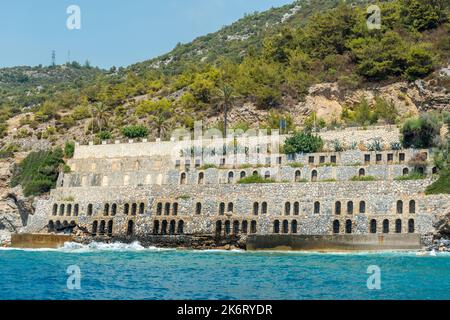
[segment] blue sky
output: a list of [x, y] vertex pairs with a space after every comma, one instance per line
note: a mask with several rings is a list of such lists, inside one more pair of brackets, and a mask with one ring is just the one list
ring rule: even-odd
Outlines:
[[[56, 50], [56, 63], [66, 63], [69, 49], [73, 60], [83, 62], [87, 59], [94, 65], [107, 68], [113, 65], [124, 66], [160, 55], [169, 51], [179, 42], [186, 43], [201, 35], [216, 31], [240, 18], [245, 14], [280, 6], [291, 2], [294, 0], [69, 0], [1, 0], [0, 5], [0, 67], [27, 65], [50, 64], [52, 50]], [[66, 12], [69, 5], [78, 5], [81, 10], [81, 30], [69, 30], [66, 26], [66, 21], [69, 16]]]

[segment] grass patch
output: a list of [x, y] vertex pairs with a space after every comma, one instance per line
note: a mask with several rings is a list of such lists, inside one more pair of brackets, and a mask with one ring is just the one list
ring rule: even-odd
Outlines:
[[325, 179], [323, 180], [318, 181], [320, 182], [337, 182], [337, 180], [335, 179]]
[[319, 164], [318, 167], [335, 167], [338, 165], [335, 163], [321, 163], [323, 164]]
[[197, 169], [200, 170], [216, 169], [219, 168], [216, 165], [212, 164], [205, 164], [201, 166]]
[[293, 168], [303, 168], [304, 166], [304, 164], [296, 162], [294, 163], [289, 163], [288, 165]]
[[355, 176], [350, 180], [353, 181], [376, 181], [377, 179], [373, 176]]
[[447, 169], [441, 171], [439, 179], [436, 181], [426, 189], [426, 193], [427, 195], [440, 194], [450, 194], [450, 171]]
[[396, 181], [400, 181], [417, 180], [421, 180], [426, 178], [426, 176], [416, 171], [414, 171], [409, 174], [409, 175], [402, 176], [395, 178]]
[[241, 179], [237, 182], [240, 184], [256, 184], [271, 183], [275, 183], [275, 180], [273, 179], [267, 179], [259, 175], [253, 175]]

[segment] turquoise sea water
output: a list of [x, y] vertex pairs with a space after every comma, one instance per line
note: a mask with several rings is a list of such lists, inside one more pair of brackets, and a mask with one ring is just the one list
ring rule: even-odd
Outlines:
[[[295, 253], [266, 252], [262, 253], [211, 251], [192, 251], [144, 249], [137, 244], [129, 245], [104, 245], [94, 244], [88, 247], [71, 244], [60, 250], [0, 250], [0, 299], [124, 299], [128, 300], [141, 299], [248, 299], [252, 300], [265, 299], [285, 300], [292, 299], [450, 299], [450, 254], [419, 256], [416, 252], [364, 253], [347, 254]], [[367, 267], [377, 265], [381, 271], [381, 290], [368, 290], [367, 285]], [[81, 272], [81, 289], [69, 290], [67, 286], [67, 267], [77, 265]]]

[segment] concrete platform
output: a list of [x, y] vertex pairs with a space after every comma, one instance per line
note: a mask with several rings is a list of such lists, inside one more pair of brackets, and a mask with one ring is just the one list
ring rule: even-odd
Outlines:
[[12, 234], [11, 239], [11, 247], [16, 248], [32, 249], [47, 248], [54, 249], [59, 248], [64, 246], [64, 243], [69, 242], [73, 240], [72, 236], [68, 235], [63, 235], [41, 234]]
[[422, 248], [421, 238], [419, 234], [386, 234], [382, 235], [374, 234], [368, 235], [250, 235], [247, 240], [247, 250], [281, 250], [304, 251], [370, 251], [393, 250], [417, 250]]

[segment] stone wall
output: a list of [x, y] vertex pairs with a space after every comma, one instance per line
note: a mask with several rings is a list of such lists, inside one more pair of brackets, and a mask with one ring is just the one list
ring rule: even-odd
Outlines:
[[[199, 184], [213, 184], [236, 183], [244, 176], [249, 176], [256, 173], [264, 177], [269, 177], [279, 182], [289, 182], [301, 179], [311, 181], [317, 174], [317, 180], [328, 180], [347, 181], [356, 176], [362, 175], [371, 176], [379, 180], [392, 180], [408, 173], [413, 169], [407, 162], [418, 152], [429, 154], [429, 150], [409, 150], [373, 152], [354, 150], [342, 152], [306, 154], [300, 154], [287, 157], [283, 155], [270, 160], [261, 165], [226, 163], [206, 170], [202, 169], [203, 162], [191, 159], [174, 163], [166, 156], [113, 158], [105, 159], [76, 159], [69, 162], [73, 173], [64, 174], [58, 184], [67, 187], [108, 186], [181, 184], [181, 175], [185, 175], [183, 183], [192, 185]], [[430, 166], [423, 171], [430, 176], [433, 172], [433, 168]]]
[[[448, 196], [424, 196], [423, 192], [429, 181], [378, 181], [376, 182], [282, 183], [250, 185], [224, 185], [219, 188], [215, 185], [195, 186], [146, 186], [71, 188], [61, 188], [52, 191], [51, 200], [41, 200], [37, 205], [37, 210], [26, 230], [31, 233], [42, 232], [50, 221], [63, 223], [72, 221], [91, 230], [93, 221], [102, 222], [107, 226], [109, 221], [113, 221], [112, 233], [116, 235], [126, 234], [129, 221], [133, 221], [133, 232], [136, 236], [154, 233], [155, 221], [159, 221], [160, 229], [165, 220], [168, 224], [173, 220], [177, 227], [182, 220], [184, 234], [215, 234], [217, 221], [222, 221], [222, 233], [228, 220], [233, 234], [233, 222], [238, 221], [240, 233], [246, 220], [249, 234], [253, 220], [256, 225], [256, 234], [274, 234], [274, 224], [277, 219], [280, 224], [280, 233], [283, 233], [283, 221], [287, 221], [289, 225], [288, 233], [292, 233], [293, 222], [297, 222], [297, 233], [307, 235], [333, 235], [333, 223], [339, 220], [341, 234], [345, 233], [346, 224], [351, 221], [351, 234], [365, 234], [369, 233], [371, 219], [377, 220], [377, 233], [383, 233], [383, 220], [389, 220], [389, 233], [395, 233], [395, 224], [398, 219], [402, 220], [401, 232], [408, 233], [408, 220], [414, 220], [414, 232], [422, 234], [433, 232], [433, 216], [448, 205]], [[402, 201], [402, 213], [397, 212], [398, 201]], [[338, 200], [341, 204], [340, 215], [336, 214]], [[258, 202], [258, 211], [255, 215], [254, 204]], [[410, 210], [410, 201], [414, 201], [414, 210]], [[352, 202], [352, 214], [346, 211]], [[290, 205], [289, 216], [286, 210], [286, 202]], [[201, 203], [201, 211], [197, 211], [197, 203]], [[108, 204], [108, 215], [105, 214], [105, 204]], [[128, 215], [123, 211], [128, 204]], [[75, 217], [75, 205], [79, 206]], [[221, 202], [225, 206], [221, 213]], [[64, 205], [63, 213], [60, 205]], [[67, 214], [70, 206], [70, 216]], [[112, 211], [115, 204], [115, 212]]]

